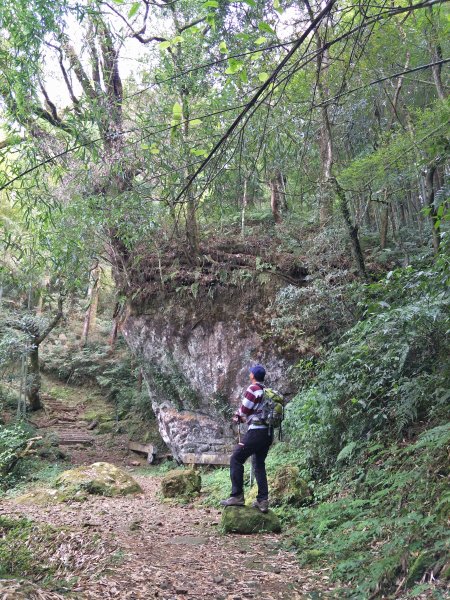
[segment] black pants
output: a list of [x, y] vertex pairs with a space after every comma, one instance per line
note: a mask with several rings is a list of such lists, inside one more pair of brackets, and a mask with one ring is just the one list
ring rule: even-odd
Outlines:
[[244, 437], [241, 444], [237, 445], [231, 457], [230, 464], [230, 476], [232, 484], [232, 491], [231, 496], [240, 496], [243, 492], [243, 486], [244, 464], [247, 459], [253, 455], [253, 464], [255, 476], [258, 487], [258, 493], [257, 498], [259, 501], [268, 499], [268, 488], [265, 464], [265, 460], [273, 440], [273, 434], [269, 435], [267, 427], [263, 429], [250, 429]]

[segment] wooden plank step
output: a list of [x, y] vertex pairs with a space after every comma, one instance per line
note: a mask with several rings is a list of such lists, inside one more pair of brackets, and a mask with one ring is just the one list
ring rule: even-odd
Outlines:
[[77, 444], [86, 445], [92, 445], [94, 441], [93, 437], [81, 431], [73, 429], [72, 430], [62, 429], [57, 429], [55, 428], [51, 431], [57, 436], [59, 445], [73, 445]]
[[204, 453], [200, 454], [190, 453], [185, 453], [180, 456], [181, 460], [184, 464], [207, 465], [228, 466], [230, 462], [230, 454], [222, 454]]

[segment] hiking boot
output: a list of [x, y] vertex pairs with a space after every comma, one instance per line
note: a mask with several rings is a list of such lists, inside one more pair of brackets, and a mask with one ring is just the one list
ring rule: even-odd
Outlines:
[[244, 506], [245, 502], [243, 493], [242, 495], [236, 496], [232, 496], [229, 498], [220, 502], [221, 505], [226, 507], [231, 506]]
[[269, 502], [266, 498], [266, 500], [257, 500], [251, 505], [255, 508], [257, 508], [263, 513], [267, 513], [269, 509]]

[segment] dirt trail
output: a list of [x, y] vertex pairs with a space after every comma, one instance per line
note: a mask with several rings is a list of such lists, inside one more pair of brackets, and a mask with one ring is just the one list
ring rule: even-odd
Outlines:
[[[159, 477], [137, 477], [145, 493], [134, 497], [116, 498], [92, 497], [86, 503], [46, 507], [20, 506], [10, 501], [3, 503], [0, 512], [9, 515], [19, 515], [58, 526], [65, 526], [83, 535], [87, 545], [96, 535], [101, 537], [103, 553], [111, 553], [107, 568], [96, 569], [93, 563], [77, 572], [78, 580], [71, 597], [83, 599], [139, 599], [180, 600], [209, 599], [213, 600], [276, 599], [289, 600], [318, 597], [317, 593], [328, 589], [327, 574], [300, 568], [294, 554], [281, 549], [282, 536], [256, 535], [250, 536], [222, 535], [218, 530], [220, 512], [213, 509], [165, 504], [157, 496]], [[61, 596], [45, 594], [46, 599], [57, 598]], [[99, 557], [99, 566], [104, 563], [105, 556]], [[0, 598], [4, 597], [0, 586]]]
[[[65, 598], [96, 600], [118, 599], [125, 600], [290, 600], [332, 597], [328, 577], [329, 570], [320, 571], [301, 568], [295, 555], [283, 549], [283, 535], [223, 535], [220, 530], [221, 511], [204, 507], [199, 504], [183, 506], [163, 501], [159, 495], [160, 476], [135, 476], [143, 490], [143, 494], [121, 498], [91, 497], [83, 503], [60, 504], [52, 506], [18, 505], [13, 499], [0, 501], [0, 515], [26, 517], [38, 523], [47, 523], [62, 529], [58, 548], [49, 550], [58, 562], [58, 575], [64, 587], [64, 579], [76, 578], [68, 594], [50, 592], [36, 585], [0, 580], [0, 600], [59, 600]], [[77, 396], [60, 400], [49, 394], [45, 399], [46, 410], [36, 415], [34, 420], [40, 434], [50, 431], [58, 435], [72, 464], [90, 464], [97, 461], [107, 461], [125, 469], [135, 462], [146, 463], [127, 451], [126, 436], [93, 435], [87, 428]]]

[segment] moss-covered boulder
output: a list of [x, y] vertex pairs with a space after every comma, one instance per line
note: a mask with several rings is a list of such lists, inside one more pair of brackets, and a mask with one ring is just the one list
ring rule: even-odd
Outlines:
[[[270, 504], [274, 506], [279, 506], [283, 504], [288, 504], [297, 507], [306, 505], [310, 503], [312, 499], [312, 493], [306, 481], [300, 477], [299, 469], [292, 465], [286, 465], [278, 468], [274, 475], [268, 478]], [[246, 492], [246, 505], [251, 506], [256, 499], [258, 491], [257, 485], [255, 482], [248, 492]]]
[[88, 495], [86, 491], [80, 489], [76, 491], [70, 490], [56, 489], [40, 488], [19, 496], [14, 499], [14, 503], [22, 505], [27, 505], [46, 506], [53, 505], [65, 502], [81, 502], [87, 499]]
[[161, 481], [161, 489], [162, 495], [166, 498], [171, 498], [183, 496], [187, 496], [199, 493], [201, 489], [201, 477], [199, 473], [194, 470], [188, 469], [190, 470], [173, 470], [166, 474]]
[[278, 517], [274, 512], [269, 510], [267, 513], [262, 513], [259, 509], [245, 506], [246, 507], [228, 507], [224, 509], [222, 516], [221, 524], [222, 528], [225, 533], [238, 533], [242, 534], [263, 533], [279, 533], [281, 530], [281, 524]]
[[115, 430], [116, 426], [116, 422], [114, 420], [110, 420], [108, 421], [104, 421], [99, 423], [96, 429], [96, 433], [101, 434], [106, 434], [111, 433]]
[[300, 475], [299, 470], [296, 466], [290, 465], [284, 465], [277, 470], [274, 476], [269, 482], [270, 494], [270, 500], [271, 504], [276, 505], [287, 504], [298, 507], [310, 503], [312, 497], [312, 493], [306, 481]]
[[83, 466], [63, 472], [56, 481], [56, 487], [66, 493], [72, 493], [75, 495], [80, 492], [106, 496], [121, 496], [134, 493], [141, 493], [142, 490], [138, 483], [128, 474], [114, 465], [104, 462], [100, 462], [87, 466]]

